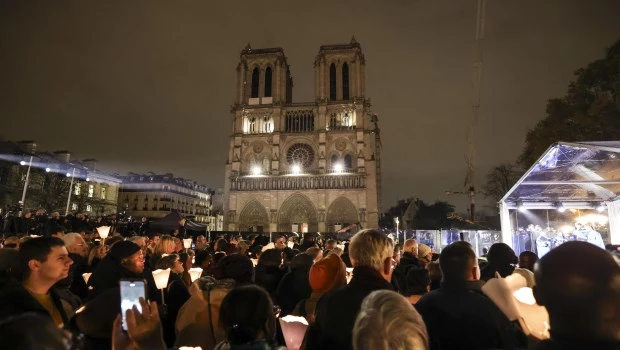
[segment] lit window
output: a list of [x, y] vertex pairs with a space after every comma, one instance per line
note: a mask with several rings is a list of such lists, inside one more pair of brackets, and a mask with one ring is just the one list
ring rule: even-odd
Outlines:
[[86, 206], [86, 210], [87, 212], [91, 212], [92, 211], [92, 207], [90, 204]]
[[106, 189], [107, 188], [103, 187], [101, 189], [101, 199], [106, 199]]
[[79, 208], [78, 207], [76, 203], [72, 203], [71, 208], [71, 210], [75, 211]]
[[88, 197], [93, 197], [94, 193], [94, 185], [90, 184], [89, 186], [88, 193]]
[[80, 183], [76, 183], [74, 186], [74, 194], [76, 195], [80, 195], [81, 191], [81, 185]]

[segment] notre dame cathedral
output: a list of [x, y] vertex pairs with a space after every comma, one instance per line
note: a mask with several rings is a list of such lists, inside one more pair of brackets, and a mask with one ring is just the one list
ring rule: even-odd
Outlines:
[[377, 228], [380, 209], [380, 141], [376, 115], [370, 113], [370, 103], [365, 94], [365, 59], [360, 44], [353, 38], [349, 44], [322, 45], [314, 61], [315, 99], [312, 103], [292, 103], [292, 77], [283, 48], [252, 49], [249, 44], [241, 53], [237, 71], [237, 97], [232, 109], [232, 131], [226, 168], [224, 194], [224, 229], [232, 231], [279, 232], [332, 232], [349, 227], [356, 228]]

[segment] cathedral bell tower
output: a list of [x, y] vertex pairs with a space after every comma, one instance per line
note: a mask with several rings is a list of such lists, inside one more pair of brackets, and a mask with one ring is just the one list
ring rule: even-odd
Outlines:
[[240, 57], [240, 61], [237, 67], [237, 103], [251, 105], [264, 105], [290, 103], [292, 99], [292, 80], [284, 52], [281, 48], [259, 49], [252, 49], [249, 43], [241, 53]]
[[284, 51], [280, 48], [253, 49], [248, 45], [241, 52], [237, 70], [237, 91], [235, 101], [231, 109], [232, 125], [224, 188], [224, 224], [227, 231], [260, 232], [333, 232], [377, 227], [379, 213], [380, 171], [377, 117], [370, 112], [370, 102], [365, 96], [365, 60], [360, 44], [353, 38], [348, 44], [322, 45], [314, 61], [315, 83], [315, 99], [309, 102], [292, 102], [292, 79]]
[[365, 59], [359, 43], [352, 37], [350, 44], [330, 45], [322, 45], [314, 61], [315, 75], [315, 96], [317, 101], [352, 101], [358, 99], [363, 99], [365, 95]]

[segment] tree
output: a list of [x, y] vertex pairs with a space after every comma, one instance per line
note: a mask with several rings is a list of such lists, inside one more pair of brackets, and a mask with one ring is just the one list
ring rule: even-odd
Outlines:
[[527, 133], [524, 148], [518, 159], [518, 164], [525, 168], [530, 167], [544, 152], [552, 144], [559, 141], [596, 141], [617, 140], [620, 136], [620, 39], [614, 45], [607, 49], [605, 58], [598, 60], [575, 72], [576, 80], [570, 83], [567, 93], [564, 97], [550, 99], [547, 104], [546, 111], [546, 117]]
[[452, 225], [449, 216], [454, 212], [455, 206], [449, 203], [442, 201], [437, 201], [430, 205], [427, 204], [422, 201], [418, 201], [418, 212], [412, 223], [413, 228], [426, 229], [434, 229], [451, 228]]
[[486, 183], [483, 188], [484, 195], [490, 198], [497, 202], [508, 192], [521, 176], [522, 172], [516, 169], [515, 165], [509, 164], [502, 164], [494, 167], [486, 176]]
[[28, 201], [49, 212], [58, 211], [62, 211], [66, 206], [67, 197], [69, 192], [70, 184], [71, 179], [62, 174], [51, 172], [46, 172], [39, 169], [31, 171], [31, 183], [29, 187]]
[[454, 212], [454, 206], [447, 202], [438, 201], [429, 205], [418, 199], [408, 198], [410, 199], [399, 200], [396, 205], [392, 207], [384, 214], [380, 220], [380, 226], [384, 228], [392, 229], [396, 228], [393, 220], [396, 216], [402, 219], [411, 202], [414, 201], [417, 207], [416, 213], [410, 225], [415, 229], [433, 229], [450, 228], [453, 222], [449, 218]]

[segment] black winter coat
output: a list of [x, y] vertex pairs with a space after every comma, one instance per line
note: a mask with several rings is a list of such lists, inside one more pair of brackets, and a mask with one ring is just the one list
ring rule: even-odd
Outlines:
[[481, 292], [482, 281], [475, 281], [449, 282], [443, 281], [440, 289], [425, 294], [414, 306], [424, 319], [430, 339], [430, 350], [451, 349], [516, 349], [516, 341], [508, 318], [498, 309], [496, 305]]
[[394, 269], [393, 276], [395, 277], [398, 287], [398, 293], [405, 295], [406, 291], [406, 277], [407, 273], [412, 267], [416, 268], [420, 268], [417, 257], [413, 253], [409, 252], [404, 252], [401, 257], [399, 265]]
[[[11, 285], [5, 286], [0, 294], [0, 320], [6, 319], [8, 317], [20, 315], [29, 312], [33, 312], [47, 317], [52, 318], [48, 311], [25, 289], [21, 283], [12, 283]], [[69, 305], [64, 305], [62, 300], [53, 288], [50, 292], [51, 297], [63, 320], [64, 326], [66, 329], [70, 326], [69, 321], [69, 317], [67, 314], [66, 309]]]
[[120, 262], [115, 261], [110, 255], [107, 255], [100, 263], [92, 274], [87, 285], [94, 287], [90, 296], [91, 299], [105, 292], [106, 290], [119, 287], [119, 283], [122, 278], [136, 278], [146, 280], [147, 296], [150, 300], [161, 302], [161, 296], [157, 289], [151, 270], [146, 264], [143, 271], [141, 274], [136, 274], [128, 270], [121, 265]]
[[165, 300], [167, 307], [167, 315], [163, 319], [162, 325], [164, 333], [164, 338], [166, 343], [169, 348], [173, 347], [176, 339], [175, 324], [180, 309], [186, 301], [191, 297], [188, 289], [178, 274], [171, 273], [169, 277], [169, 282], [165, 294]]
[[258, 264], [255, 269], [255, 284], [256, 284], [264, 288], [270, 295], [272, 299], [275, 299], [276, 290], [282, 278], [286, 272], [278, 267], [262, 265], [263, 264]]
[[317, 303], [315, 323], [309, 327], [306, 336], [306, 349], [353, 349], [352, 342], [353, 327], [357, 316], [360, 310], [363, 299], [374, 291], [383, 289], [392, 290], [392, 285], [383, 278], [377, 271], [367, 267], [355, 267], [353, 271], [353, 277], [347, 286], [324, 295]]
[[281, 316], [289, 315], [294, 309], [296, 305], [300, 300], [308, 298], [311, 294], [312, 290], [309, 284], [309, 268], [298, 267], [292, 270], [284, 275], [279, 284], [276, 290], [274, 303], [275, 303], [281, 307]]

